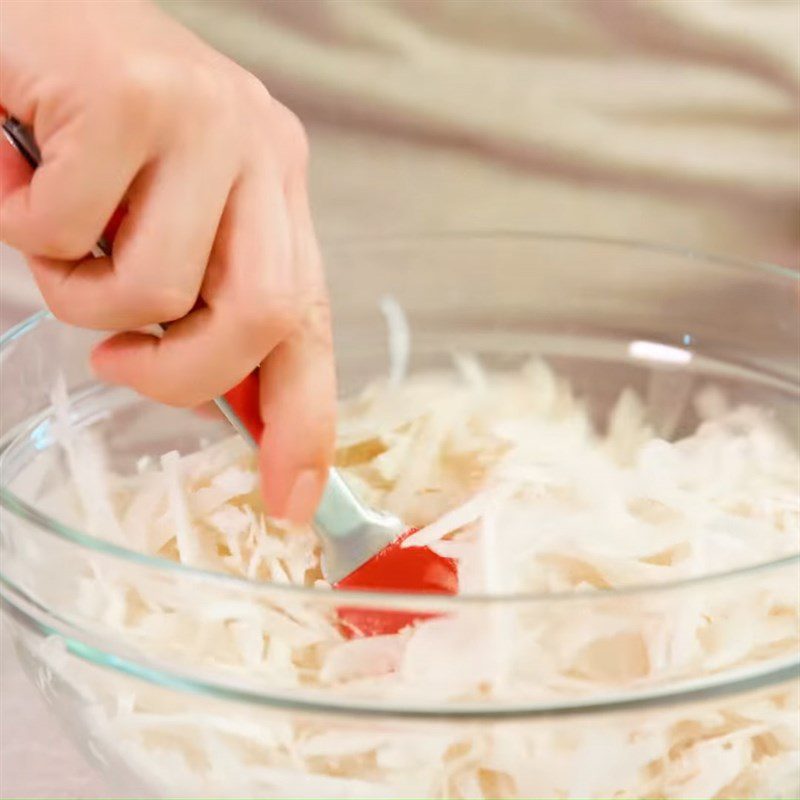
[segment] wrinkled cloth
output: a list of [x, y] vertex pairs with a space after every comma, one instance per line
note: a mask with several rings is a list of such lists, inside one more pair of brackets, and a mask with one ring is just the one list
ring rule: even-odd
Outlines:
[[505, 2], [386, 0], [230, 0], [226, 2], [163, 0], [164, 8], [261, 78], [275, 96], [298, 112], [311, 131], [313, 196], [320, 230], [353, 233], [405, 230], [508, 228], [564, 231], [651, 240], [706, 250], [730, 256], [796, 265], [800, 249], [800, 4], [793, 0], [524, 0]]
[[[652, 241], [748, 260], [800, 267], [800, 3], [793, 0], [257, 0], [159, 0], [166, 11], [260, 77], [275, 96], [300, 114], [310, 131], [312, 200], [320, 238], [393, 232], [514, 229], [576, 233]], [[0, 307], [4, 327], [28, 313], [38, 302], [35, 288], [13, 256], [4, 248]]]

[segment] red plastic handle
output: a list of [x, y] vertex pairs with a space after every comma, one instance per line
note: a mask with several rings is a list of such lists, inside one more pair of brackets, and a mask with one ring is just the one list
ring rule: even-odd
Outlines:
[[260, 443], [265, 427], [261, 417], [259, 403], [259, 374], [257, 370], [250, 374], [238, 384], [226, 393], [224, 397], [251, 435], [256, 443]]

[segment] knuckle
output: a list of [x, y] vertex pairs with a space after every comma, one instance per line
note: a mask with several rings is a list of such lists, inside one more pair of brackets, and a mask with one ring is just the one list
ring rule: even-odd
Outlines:
[[150, 324], [175, 321], [185, 316], [193, 309], [196, 299], [193, 294], [181, 288], [158, 284], [152, 285], [129, 286], [126, 290], [127, 301], [129, 306], [137, 310], [137, 317], [140, 317], [140, 324]]
[[191, 98], [194, 114], [214, 120], [224, 119], [232, 110], [229, 87], [218, 71], [211, 69], [205, 64], [196, 64], [191, 70], [188, 77], [191, 87]]
[[127, 60], [116, 74], [113, 96], [116, 103], [130, 116], [138, 116], [143, 111], [149, 108], [153, 101], [159, 84], [154, 82], [151, 68], [145, 63]]
[[332, 330], [332, 316], [330, 304], [327, 297], [319, 297], [309, 302], [306, 314], [308, 334], [314, 343], [325, 348], [332, 348], [333, 343]]
[[290, 294], [265, 293], [252, 295], [241, 309], [241, 321], [245, 331], [260, 338], [266, 338], [272, 340], [283, 340], [291, 334], [299, 324], [300, 317], [296, 298]]
[[102, 98], [104, 124], [114, 130], [117, 136], [123, 141], [130, 139], [131, 126], [135, 124], [135, 129], [139, 134], [137, 138], [145, 137], [157, 129], [163, 116], [163, 108], [171, 92], [171, 87], [175, 82], [162, 64], [140, 59], [126, 59], [114, 73], [105, 86], [105, 92], [99, 93]]
[[43, 222], [43, 231], [39, 240], [38, 254], [54, 259], [72, 261], [83, 258], [91, 252], [95, 242], [95, 237], [92, 232], [87, 232], [71, 222], [66, 215], [60, 215], [60, 219], [51, 218]]
[[278, 295], [269, 298], [266, 304], [266, 312], [269, 327], [274, 335], [281, 339], [287, 338], [300, 325], [300, 317], [296, 298], [292, 295]]
[[163, 286], [157, 286], [149, 289], [143, 300], [143, 306], [151, 309], [154, 320], [161, 322], [170, 322], [186, 316], [192, 309], [195, 303], [195, 297], [190, 293], [182, 289]]
[[240, 82], [244, 96], [245, 101], [249, 107], [253, 108], [258, 112], [270, 112], [276, 104], [263, 82], [253, 74], [242, 69], [239, 74]]
[[199, 61], [188, 59], [178, 64], [171, 58], [132, 59], [116, 72], [112, 84], [108, 86], [106, 104], [116, 110], [115, 117], [123, 127], [122, 136], [133, 123], [145, 139], [176, 136], [187, 127], [196, 136], [196, 125], [218, 120], [230, 105], [228, 88], [216, 69], [210, 69], [208, 64]]
[[291, 155], [295, 164], [303, 170], [308, 165], [310, 152], [310, 146], [308, 134], [304, 125], [297, 115], [289, 109], [282, 107], [283, 126], [285, 131], [284, 135]]

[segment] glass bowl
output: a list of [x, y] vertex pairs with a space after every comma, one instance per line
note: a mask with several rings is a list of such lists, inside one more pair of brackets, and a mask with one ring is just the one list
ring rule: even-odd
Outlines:
[[[90, 535], [51, 497], [68, 478], [70, 464], [57, 440], [68, 416], [71, 430], [103, 439], [111, 470], [131, 474], [139, 461], [174, 449], [186, 454], [230, 434], [221, 422], [150, 403], [123, 389], [99, 385], [88, 370], [86, 353], [98, 334], [71, 328], [44, 314], [32, 318], [1, 338], [2, 595], [20, 657], [33, 681], [90, 759], [117, 789], [145, 796], [530, 798], [535, 797], [796, 797], [800, 792], [798, 688], [800, 565], [797, 554], [716, 570], [682, 580], [593, 591], [446, 597], [373, 593], [342, 593], [213, 573], [134, 550], [111, 529], [101, 539]], [[691, 399], [708, 383], [720, 387], [732, 401], [764, 407], [796, 447], [798, 436], [798, 277], [776, 267], [741, 264], [645, 244], [519, 233], [492, 233], [332, 242], [326, 249], [332, 294], [341, 392], [349, 397], [388, 369], [381, 298], [389, 292], [405, 307], [413, 333], [411, 372], [447, 368], [454, 352], [473, 352], [494, 369], [513, 369], [535, 352], [571, 381], [600, 427], [624, 387], [639, 391], [654, 429], [666, 439], [679, 437], [699, 423]], [[385, 680], [407, 655], [394, 637], [344, 641], [329, 620], [343, 607], [428, 613], [434, 639], [440, 623], [453, 635], [451, 652], [416, 646], [413, 686], [387, 693]], [[337, 683], [280, 668], [288, 640], [300, 636], [310, 664], [324, 648], [339, 647], [338, 669], [368, 676]], [[568, 647], [604, 649], [606, 675], [573, 675], [554, 685], [548, 665]], [[716, 662], [697, 664], [695, 641], [727, 632], [738, 645]], [[616, 674], [616, 655], [648, 641], [640, 674]], [[256, 651], [249, 665], [229, 653], [248, 636]], [[508, 642], [526, 637], [536, 645], [521, 662]], [[753, 627], [753, 608], [769, 616], [769, 626]], [[452, 688], [474, 673], [469, 693]], [[52, 399], [66, 388], [69, 407]], [[102, 523], [103, 507], [89, 509]], [[585, 639], [568, 644], [576, 630]]]

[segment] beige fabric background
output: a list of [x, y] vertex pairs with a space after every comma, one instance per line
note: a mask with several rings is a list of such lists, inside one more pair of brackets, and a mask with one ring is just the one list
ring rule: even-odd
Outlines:
[[[740, 258], [800, 267], [800, 0], [158, 0], [164, 9], [263, 79], [274, 95], [301, 114], [310, 131], [312, 200], [320, 236], [395, 231], [515, 228], [616, 236], [678, 245]], [[18, 318], [36, 303], [36, 292], [18, 269], [3, 269], [1, 292], [7, 318]]]
[[[263, 78], [273, 93], [307, 120], [312, 140], [312, 195], [321, 237], [366, 232], [485, 228], [517, 228], [581, 232], [667, 242], [739, 257], [797, 265], [800, 252], [800, 153], [798, 114], [800, 83], [800, 4], [794, 0], [399, 0], [163, 0], [167, 10]], [[6, 637], [1, 638], [0, 797], [109, 797], [56, 727], [15, 664]], [[18, 255], [0, 247], [0, 325], [5, 328], [39, 303]]]
[[602, 234], [668, 242], [746, 258], [796, 264], [800, 253], [800, 145], [798, 139], [800, 92], [800, 4], [795, 0], [400, 0], [229, 0], [225, 3], [163, 0], [166, 9], [262, 78], [273, 93], [303, 116], [312, 131], [312, 189], [321, 231], [495, 227], [517, 227]]

